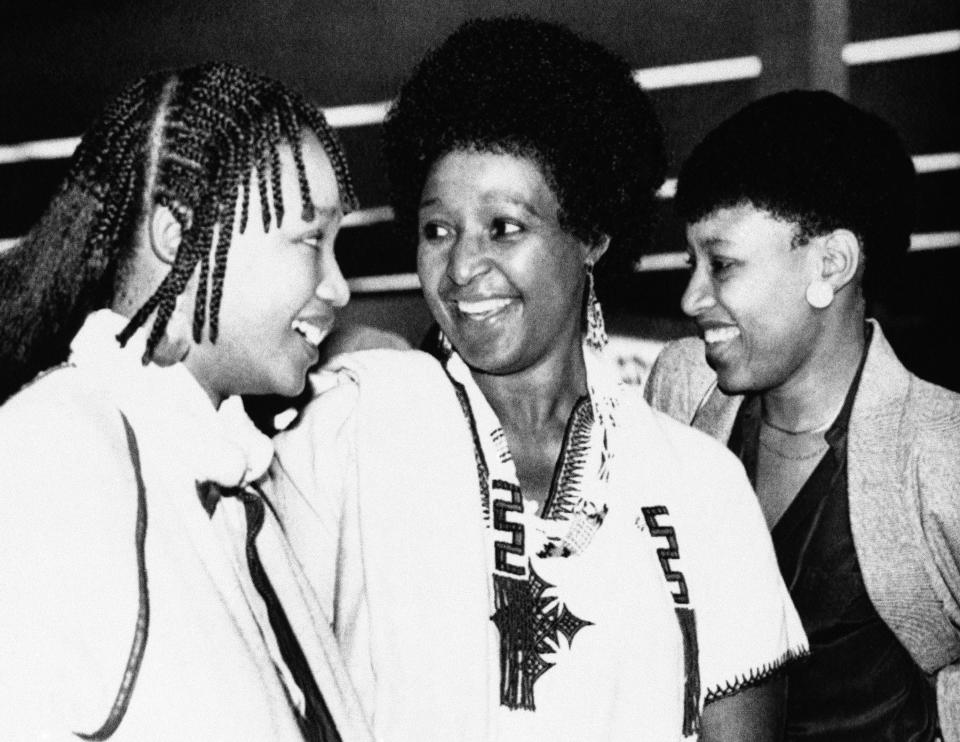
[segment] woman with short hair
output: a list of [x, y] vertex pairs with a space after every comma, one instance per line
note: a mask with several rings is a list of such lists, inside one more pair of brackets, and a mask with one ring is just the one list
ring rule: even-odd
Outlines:
[[375, 732], [384, 739], [477, 740], [776, 739], [783, 686], [774, 678], [783, 665], [805, 652], [806, 642], [777, 570], [759, 510], [739, 464], [715, 442], [654, 412], [622, 389], [601, 351], [606, 337], [591, 275], [600, 260], [629, 264], [646, 233], [665, 164], [661, 130], [649, 102], [623, 59], [557, 25], [513, 17], [467, 22], [421, 62], [402, 89], [385, 122], [386, 150], [395, 210], [405, 238], [417, 241], [418, 272], [426, 300], [445, 338], [440, 359], [420, 352], [373, 351], [340, 357], [339, 384], [313, 400], [297, 424], [278, 438], [274, 484], [281, 518], [340, 641]]

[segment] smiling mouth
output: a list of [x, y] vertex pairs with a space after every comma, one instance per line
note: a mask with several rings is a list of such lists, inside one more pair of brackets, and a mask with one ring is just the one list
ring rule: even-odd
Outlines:
[[707, 345], [712, 345], [727, 342], [739, 337], [741, 333], [739, 328], [732, 326], [724, 326], [722, 327], [712, 327], [703, 330], [703, 339]]
[[470, 319], [478, 321], [487, 319], [499, 313], [514, 301], [510, 298], [493, 298], [471, 301], [455, 301], [454, 303], [459, 313]]
[[291, 324], [291, 328], [302, 336], [307, 343], [315, 347], [319, 345], [327, 334], [327, 329], [319, 325], [309, 321], [301, 319], [296, 319]]

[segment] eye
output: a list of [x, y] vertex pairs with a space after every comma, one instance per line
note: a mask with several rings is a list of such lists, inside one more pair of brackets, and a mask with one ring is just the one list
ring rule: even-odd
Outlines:
[[498, 218], [492, 221], [490, 230], [492, 239], [498, 239], [509, 238], [518, 235], [523, 231], [523, 227], [514, 222]]
[[428, 222], [421, 227], [421, 234], [423, 239], [427, 241], [439, 241], [448, 238], [451, 234], [451, 230], [439, 223], [435, 222]]
[[729, 274], [734, 265], [734, 261], [720, 257], [712, 257], [710, 261], [710, 269], [712, 274], [717, 277], [721, 278]]

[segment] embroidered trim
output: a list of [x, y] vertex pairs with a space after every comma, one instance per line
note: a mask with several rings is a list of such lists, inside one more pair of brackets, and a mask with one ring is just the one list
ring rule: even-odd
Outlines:
[[463, 413], [468, 423], [472, 438], [476, 465], [478, 470], [478, 476], [481, 499], [481, 504], [485, 526], [489, 528], [491, 523], [490, 502], [490, 494], [488, 486], [489, 470], [483, 455], [481, 444], [475, 420], [466, 390], [461, 383], [452, 377], [444, 365], [444, 370], [453, 386]]
[[754, 669], [745, 675], [736, 677], [733, 683], [727, 683], [709, 690], [705, 697], [704, 705], [736, 694], [748, 688], [756, 686], [781, 674], [789, 663], [805, 658], [810, 655], [809, 650], [800, 651], [788, 650], [776, 660]]
[[523, 513], [522, 493], [519, 487], [511, 483], [500, 480], [493, 480], [492, 485], [493, 489], [510, 492], [510, 501], [496, 499], [493, 504], [493, 526], [495, 530], [510, 534], [509, 542], [498, 539], [494, 541], [495, 555], [495, 567], [498, 571], [523, 577], [525, 573], [524, 567], [512, 564], [508, 561], [508, 554], [519, 555], [522, 559], [524, 552], [525, 530], [522, 524], [509, 521], [506, 516], [507, 512]]
[[657, 517], [670, 514], [665, 505], [641, 508], [645, 520], [651, 537], [663, 537], [667, 539], [668, 548], [658, 548], [657, 553], [666, 581], [676, 583], [679, 593], [673, 593], [674, 603], [679, 604], [689, 604], [689, 593], [683, 573], [673, 569], [670, 560], [675, 560], [680, 558], [676, 533], [673, 526], [662, 526], [657, 522]]
[[147, 526], [147, 509], [145, 483], [143, 479], [139, 451], [136, 436], [126, 416], [121, 412], [122, 419], [135, 476], [137, 488], [137, 510], [135, 534], [139, 596], [138, 613], [131, 648], [119, 689], [107, 718], [100, 728], [89, 734], [74, 732], [81, 739], [98, 741], [105, 740], [112, 736], [125, 716], [132, 695], [144, 654], [148, 635], [150, 612], [148, 585], [145, 557], [145, 541]]
[[683, 732], [684, 736], [689, 736], [699, 731], [701, 724], [699, 704], [700, 690], [699, 652], [695, 610], [691, 608], [678, 606], [675, 610], [680, 627], [683, 641], [684, 663], [684, 701]]
[[541, 518], [556, 520], [567, 519], [574, 513], [576, 504], [579, 500], [579, 493], [590, 448], [590, 440], [594, 419], [593, 408], [587, 396], [582, 396], [576, 403], [569, 419], [561, 447], [561, 454], [548, 497], [542, 511]]

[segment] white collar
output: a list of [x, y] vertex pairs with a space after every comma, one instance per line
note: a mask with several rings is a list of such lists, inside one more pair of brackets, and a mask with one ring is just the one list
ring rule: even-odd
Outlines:
[[199, 481], [211, 480], [225, 486], [239, 486], [255, 481], [265, 473], [273, 456], [272, 442], [256, 429], [245, 413], [239, 397], [227, 398], [217, 410], [196, 379], [181, 362], [164, 368], [152, 363], [144, 366], [141, 361], [146, 345], [147, 331], [141, 327], [122, 349], [115, 338], [126, 325], [129, 319], [105, 309], [90, 313], [71, 344], [70, 363], [86, 374], [112, 398], [123, 412], [129, 416], [139, 432], [158, 439], [190, 469], [192, 476]]

